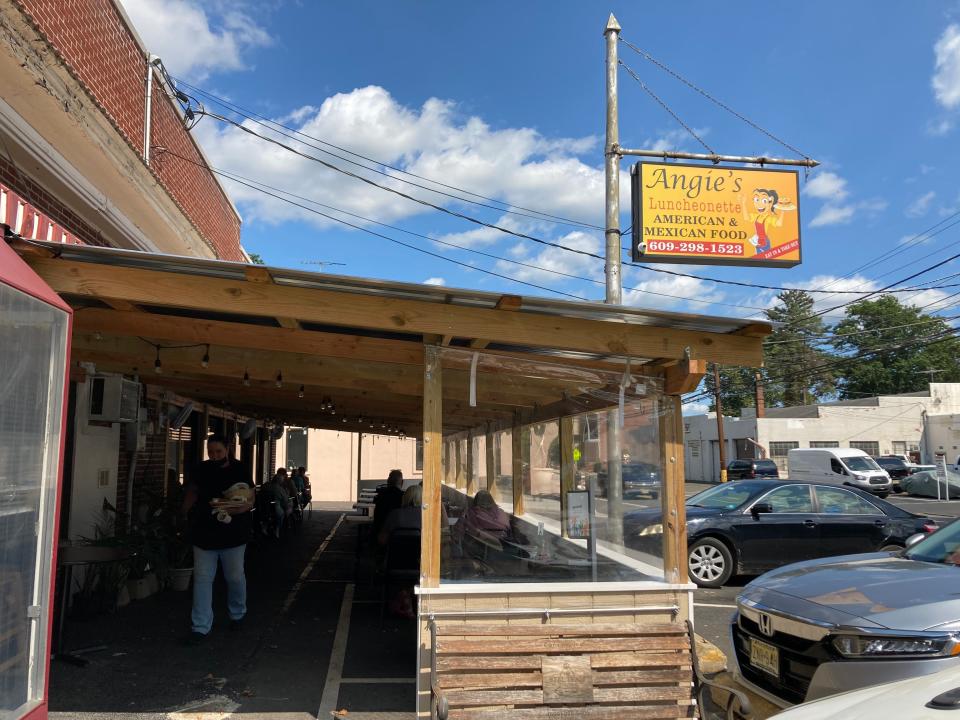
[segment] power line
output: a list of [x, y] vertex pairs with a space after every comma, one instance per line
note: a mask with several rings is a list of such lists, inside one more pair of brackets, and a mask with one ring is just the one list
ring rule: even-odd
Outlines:
[[[223, 178], [234, 181], [256, 190], [264, 189], [285, 195], [363, 221], [466, 252], [567, 278], [603, 285], [604, 281], [576, 275], [505, 257], [460, 245], [376, 220], [291, 192], [233, 172], [212, 167], [177, 154], [165, 148], [163, 152], [195, 165]], [[653, 295], [683, 302], [693, 302], [714, 305], [721, 305], [743, 309], [763, 309], [752, 306], [689, 298], [645, 289], [638, 287], [626, 287], [625, 290]], [[468, 265], [475, 270], [478, 266]]]
[[[394, 165], [380, 161], [311, 135], [237, 105], [182, 80], [176, 79], [177, 84], [183, 86], [208, 98], [239, 115], [263, 127], [344, 161], [401, 182], [464, 202], [506, 213], [527, 217], [543, 222], [549, 222], [597, 230], [604, 230], [602, 226], [584, 222], [509, 203], [452, 185], [410, 172]], [[400, 178], [396, 176], [368, 166], [311, 144], [276, 129], [281, 128], [291, 133], [399, 173], [455, 191], [507, 207], [497, 207], [448, 193]]]

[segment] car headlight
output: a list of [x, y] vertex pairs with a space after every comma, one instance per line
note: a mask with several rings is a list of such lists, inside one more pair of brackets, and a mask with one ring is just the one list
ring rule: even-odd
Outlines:
[[659, 535], [663, 533], [663, 528], [662, 524], [658, 523], [658, 524], [649, 525], [640, 530], [638, 536], [642, 537], [644, 536]]
[[948, 635], [929, 637], [895, 637], [843, 635], [834, 638], [832, 644], [839, 653], [846, 657], [934, 656], [951, 656], [960, 654], [960, 644], [954, 636]]

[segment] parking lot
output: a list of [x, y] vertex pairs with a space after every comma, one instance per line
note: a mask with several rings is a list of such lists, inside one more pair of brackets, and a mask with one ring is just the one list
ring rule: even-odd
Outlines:
[[[748, 577], [734, 577], [727, 586], [717, 589], [697, 589], [694, 595], [694, 619], [698, 634], [716, 645], [727, 655], [728, 659], [732, 657], [732, 649], [729, 636], [729, 622], [735, 607], [736, 597], [742, 587], [754, 578]], [[888, 501], [910, 512], [927, 515], [941, 522], [947, 522], [960, 516], [960, 501], [940, 501], [933, 499], [895, 495], [890, 495]], [[686, 486], [686, 493], [688, 497], [713, 485], [689, 482]]]

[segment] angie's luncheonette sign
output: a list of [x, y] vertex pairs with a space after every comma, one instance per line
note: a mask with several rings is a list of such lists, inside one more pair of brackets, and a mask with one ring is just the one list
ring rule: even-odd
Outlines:
[[638, 262], [657, 262], [786, 267], [797, 265], [801, 260], [800, 227], [798, 204], [798, 175], [796, 171], [695, 165], [657, 162], [635, 163], [632, 172], [633, 261]]

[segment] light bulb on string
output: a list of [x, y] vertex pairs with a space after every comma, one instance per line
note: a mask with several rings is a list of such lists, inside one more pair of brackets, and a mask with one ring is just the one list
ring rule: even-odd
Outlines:
[[207, 345], [205, 353], [201, 360], [201, 366], [206, 369], [209, 365], [210, 360], [209, 353], [209, 345]]
[[162, 365], [160, 357], [160, 348], [158, 345], [156, 348], [156, 357], [154, 365], [154, 372], [157, 374], [161, 374], [163, 370], [162, 369]]
[[251, 382], [249, 374], [247, 370], [245, 370], [243, 377], [242, 382], [245, 387], [249, 387], [251, 384]]
[[282, 375], [280, 371], [278, 371], [275, 381], [275, 387], [278, 389], [282, 388], [283, 381], [282, 379]]
[[300, 387], [299, 386], [298, 397], [301, 399], [303, 399], [305, 395], [305, 387], [302, 383]]

